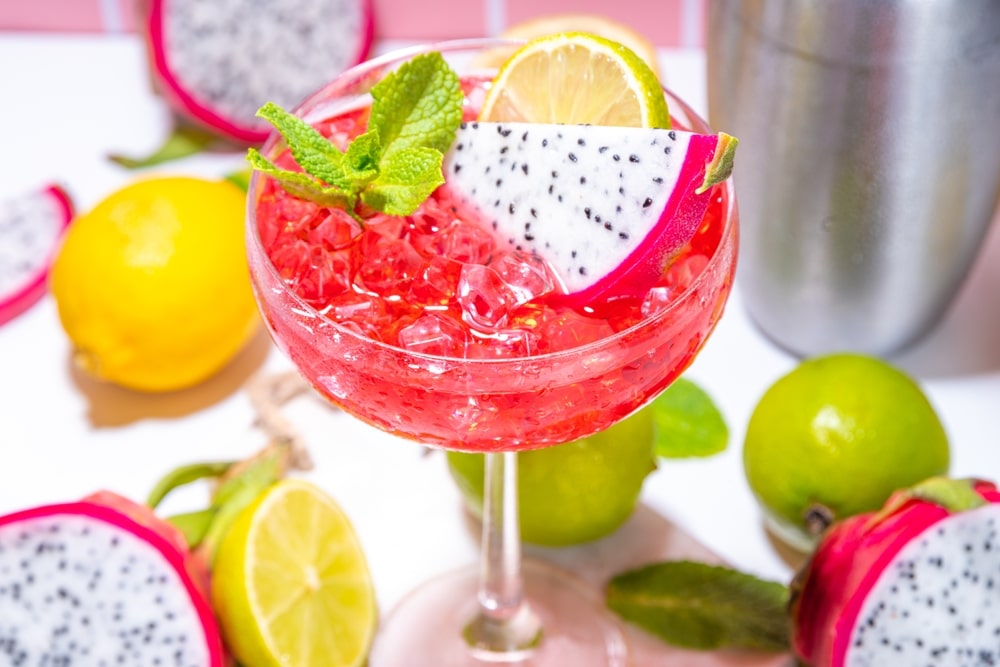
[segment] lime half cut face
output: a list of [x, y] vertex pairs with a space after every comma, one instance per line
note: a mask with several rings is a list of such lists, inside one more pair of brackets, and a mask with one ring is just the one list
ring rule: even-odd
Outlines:
[[580, 124], [661, 128], [670, 127], [669, 110], [657, 76], [645, 61], [624, 45], [588, 33], [570, 32], [543, 37], [530, 41], [514, 53], [501, 67], [480, 112], [480, 119], [487, 121]]

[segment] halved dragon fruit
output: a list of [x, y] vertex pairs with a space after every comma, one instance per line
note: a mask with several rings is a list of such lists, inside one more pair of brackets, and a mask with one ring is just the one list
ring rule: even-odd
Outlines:
[[78, 502], [43, 506], [0, 517], [0, 663], [8, 665], [177, 665], [183, 667], [222, 667], [226, 660], [219, 630], [203, 591], [205, 571], [195, 560], [178, 531], [145, 508], [113, 493], [102, 492]]
[[641, 298], [661, 276], [673, 255], [691, 239], [701, 224], [712, 195], [712, 186], [729, 177], [736, 140], [725, 134], [705, 135], [675, 130], [583, 125], [472, 122], [463, 125], [444, 162], [445, 183], [456, 199], [473, 208], [479, 217], [489, 221], [497, 234], [515, 248], [537, 254], [549, 262], [562, 282], [562, 302], [574, 307], [594, 307], [615, 298]]
[[222, 0], [207, 2], [200, 0], [151, 0], [147, 25], [147, 34], [155, 79], [165, 97], [180, 114], [223, 136], [242, 143], [259, 144], [268, 136], [270, 125], [255, 116], [257, 109], [268, 100], [290, 108], [314, 90], [344, 70], [366, 59], [373, 38], [372, 0]]
[[0, 203], [0, 325], [20, 314], [40, 299], [46, 293], [49, 268], [63, 234], [73, 217], [73, 206], [66, 192], [58, 186], [53, 185]]
[[833, 525], [792, 587], [793, 648], [810, 667], [872, 667], [942, 665], [1000, 665], [1000, 493], [992, 483], [933, 479], [911, 491], [897, 492], [880, 512], [859, 515]]

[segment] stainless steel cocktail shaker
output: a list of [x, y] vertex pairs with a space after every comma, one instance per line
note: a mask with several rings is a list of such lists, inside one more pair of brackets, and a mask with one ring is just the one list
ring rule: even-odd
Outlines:
[[709, 122], [741, 139], [734, 179], [740, 208], [742, 249], [737, 283], [753, 319], [772, 340], [801, 356], [846, 349], [886, 356], [917, 339], [940, 319], [966, 276], [996, 209], [1000, 190], [1000, 0], [709, 0], [707, 34]]

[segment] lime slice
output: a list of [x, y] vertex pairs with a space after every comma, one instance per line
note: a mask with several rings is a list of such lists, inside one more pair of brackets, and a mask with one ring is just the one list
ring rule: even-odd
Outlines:
[[569, 32], [537, 38], [520, 47], [501, 67], [487, 95], [480, 113], [480, 120], [489, 121], [584, 124], [642, 127], [670, 127], [669, 113], [663, 92], [656, 75], [645, 61], [622, 44], [589, 33]]
[[[508, 39], [529, 40], [552, 34], [570, 32], [583, 32], [606, 38], [626, 46], [642, 58], [656, 74], [658, 70], [658, 58], [655, 46], [650, 40], [627, 25], [601, 14], [574, 12], [566, 12], [537, 16], [515, 24], [505, 29], [498, 37]], [[484, 60], [483, 64], [498, 67], [517, 49], [513, 48], [508, 50], [498, 49], [490, 52], [490, 60]]]
[[347, 517], [333, 500], [312, 484], [297, 480], [279, 481], [239, 515], [221, 543], [213, 566], [212, 599], [229, 649], [244, 667], [356, 667], [365, 663], [377, 622], [376, 600], [368, 567], [360, 544]]

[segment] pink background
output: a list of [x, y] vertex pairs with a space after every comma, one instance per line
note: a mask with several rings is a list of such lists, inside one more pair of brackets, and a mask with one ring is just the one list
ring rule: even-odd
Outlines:
[[[702, 42], [703, 0], [374, 0], [377, 37], [394, 39], [417, 39], [463, 37], [495, 34], [507, 26], [537, 15], [567, 11], [600, 13], [632, 26], [659, 46], [670, 47], [697, 46]], [[139, 0], [12, 0], [0, 2], [0, 30], [104, 32], [116, 33], [134, 31]]]

